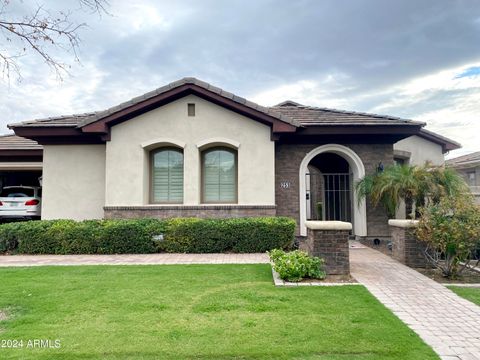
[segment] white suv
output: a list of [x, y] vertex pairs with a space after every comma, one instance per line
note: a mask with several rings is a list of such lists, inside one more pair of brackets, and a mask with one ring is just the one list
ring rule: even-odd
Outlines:
[[40, 218], [41, 212], [41, 188], [33, 186], [5, 186], [0, 193], [0, 219], [23, 218], [27, 219]]

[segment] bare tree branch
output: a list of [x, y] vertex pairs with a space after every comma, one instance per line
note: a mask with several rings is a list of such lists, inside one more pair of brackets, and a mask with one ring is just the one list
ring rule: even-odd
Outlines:
[[81, 6], [83, 6], [95, 13], [96, 13], [103, 14], [101, 13], [109, 14], [109, 13], [107, 9], [109, 5], [109, 1], [107, 0], [79, 0]]
[[[21, 78], [19, 61], [20, 57], [27, 55], [31, 52], [42, 59], [61, 80], [68, 71], [69, 65], [60, 61], [55, 55], [57, 50], [72, 54], [74, 61], [79, 62], [77, 53], [80, 41], [79, 30], [87, 25], [83, 23], [75, 23], [72, 19], [72, 11], [60, 11], [53, 16], [51, 11], [45, 9], [41, 6], [37, 7], [34, 12], [26, 15], [19, 19], [11, 19], [7, 17], [7, 9], [10, 4], [10, 0], [0, 0], [0, 68], [3, 78], [10, 79], [12, 72]], [[106, 9], [108, 5], [108, 0], [79, 0], [80, 7], [99, 14], [108, 13]]]

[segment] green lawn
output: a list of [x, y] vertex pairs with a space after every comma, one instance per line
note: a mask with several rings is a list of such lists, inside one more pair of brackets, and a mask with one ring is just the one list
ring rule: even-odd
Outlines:
[[459, 287], [455, 286], [450, 286], [449, 288], [460, 296], [478, 305], [480, 305], [480, 288]]
[[0, 349], [0, 359], [278, 359], [438, 359], [431, 349], [361, 286], [274, 288], [269, 265], [172, 265], [168, 266], [107, 266], [8, 268], [0, 269], [0, 309], [7, 309], [13, 317], [0, 323], [0, 339], [61, 339], [61, 349]]

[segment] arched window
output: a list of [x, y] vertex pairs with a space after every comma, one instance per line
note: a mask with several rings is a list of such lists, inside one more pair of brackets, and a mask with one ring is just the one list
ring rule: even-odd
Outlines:
[[237, 203], [237, 151], [226, 147], [213, 147], [202, 152], [202, 162], [201, 166], [202, 170], [202, 203]]
[[160, 148], [151, 152], [151, 180], [150, 203], [183, 203], [183, 189], [184, 167], [183, 152], [181, 149], [173, 148]]

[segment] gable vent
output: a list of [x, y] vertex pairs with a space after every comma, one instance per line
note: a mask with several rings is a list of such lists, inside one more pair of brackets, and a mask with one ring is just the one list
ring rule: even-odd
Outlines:
[[188, 103], [187, 107], [188, 109], [188, 116], [192, 116], [191, 117], [195, 116], [195, 104], [193, 103]]

